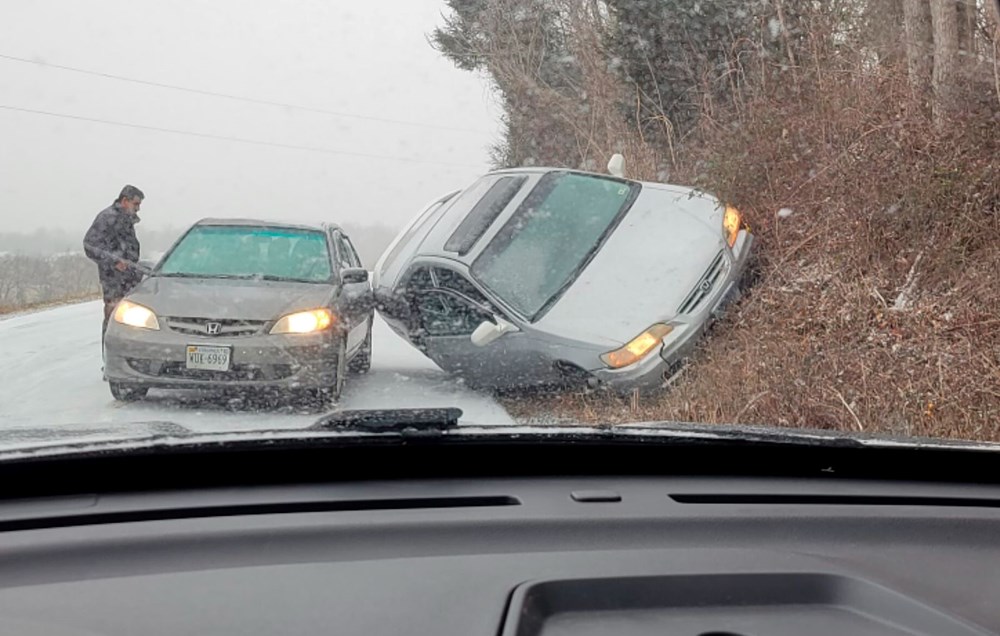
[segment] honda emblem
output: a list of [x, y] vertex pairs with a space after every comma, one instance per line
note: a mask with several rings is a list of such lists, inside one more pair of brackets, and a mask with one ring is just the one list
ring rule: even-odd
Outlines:
[[205, 324], [206, 333], [210, 335], [218, 335], [220, 332], [222, 327], [221, 323], [217, 322], [209, 322]]

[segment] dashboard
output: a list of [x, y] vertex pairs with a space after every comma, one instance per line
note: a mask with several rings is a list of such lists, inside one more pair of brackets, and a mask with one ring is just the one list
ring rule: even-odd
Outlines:
[[[436, 475], [385, 478], [288, 480], [284, 483], [220, 483], [171, 489], [167, 478], [148, 490], [138, 470], [131, 490], [99, 489], [84, 476], [60, 492], [8, 498], [0, 504], [0, 634], [70, 636], [262, 634], [317, 635], [432, 634], [436, 636], [614, 635], [630, 636], [947, 635], [1000, 634], [1000, 487], [994, 484], [815, 476], [568, 474], [498, 476]], [[270, 468], [254, 456], [258, 476]], [[188, 471], [197, 472], [198, 462], [188, 457]]]

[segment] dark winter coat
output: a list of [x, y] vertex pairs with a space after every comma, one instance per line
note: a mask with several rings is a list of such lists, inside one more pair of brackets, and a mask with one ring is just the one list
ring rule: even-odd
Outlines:
[[[117, 202], [98, 214], [84, 238], [84, 247], [86, 255], [97, 264], [99, 276], [105, 300], [123, 299], [141, 280], [143, 275], [138, 265], [140, 247], [135, 230], [135, 224], [139, 222], [139, 217], [126, 211]], [[115, 266], [120, 261], [126, 264], [126, 271], [118, 271]]]

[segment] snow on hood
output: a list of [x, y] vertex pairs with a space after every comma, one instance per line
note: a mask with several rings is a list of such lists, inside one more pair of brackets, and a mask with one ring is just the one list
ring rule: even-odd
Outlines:
[[683, 301], [725, 245], [722, 232], [723, 211], [715, 199], [686, 188], [643, 183], [643, 189], [630, 210], [594, 258], [559, 300], [535, 325], [539, 329], [577, 340], [621, 346], [656, 322], [672, 318]]

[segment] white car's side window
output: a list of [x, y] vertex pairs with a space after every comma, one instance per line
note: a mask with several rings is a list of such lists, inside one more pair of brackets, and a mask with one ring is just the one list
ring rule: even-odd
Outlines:
[[419, 327], [423, 335], [432, 337], [453, 336], [468, 336], [484, 321], [493, 319], [493, 312], [487, 299], [467, 280], [460, 274], [451, 270], [440, 268], [421, 267], [413, 272], [406, 287], [411, 305], [419, 321]]

